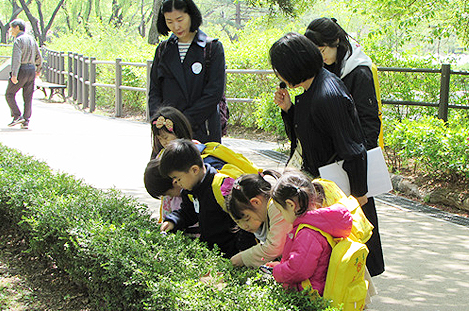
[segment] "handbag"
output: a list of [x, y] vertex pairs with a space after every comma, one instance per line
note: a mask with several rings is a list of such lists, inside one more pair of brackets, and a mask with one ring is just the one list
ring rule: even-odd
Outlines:
[[[368, 197], [373, 197], [380, 194], [388, 192], [393, 189], [391, 181], [381, 147], [377, 147], [367, 151], [367, 177], [368, 191], [366, 195]], [[350, 194], [350, 185], [348, 176], [346, 172], [343, 168], [343, 160], [320, 167], [319, 171], [321, 178], [334, 181], [348, 197]]]

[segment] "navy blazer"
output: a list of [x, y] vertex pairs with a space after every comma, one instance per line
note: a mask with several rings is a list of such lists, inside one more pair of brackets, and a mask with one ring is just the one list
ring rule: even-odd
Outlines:
[[[188, 50], [183, 63], [181, 63], [176, 35], [172, 34], [165, 44], [161, 43], [157, 48], [151, 71], [149, 97], [148, 103], [151, 118], [159, 108], [165, 106], [171, 106], [177, 108], [189, 119], [195, 138], [201, 142], [221, 142], [221, 129], [218, 105], [224, 93], [225, 83], [225, 59], [222, 43], [216, 39], [212, 39], [199, 29]], [[210, 64], [208, 71], [206, 61], [209, 56]], [[206, 45], [208, 55], [204, 56]]]
[[[174, 230], [182, 230], [198, 222], [201, 234], [200, 240], [206, 242], [211, 249], [216, 243], [225, 256], [229, 258], [241, 251], [250, 247], [256, 244], [255, 236], [242, 230], [232, 230], [237, 226], [228, 213], [227, 214], [218, 203], [213, 192], [212, 184], [217, 170], [208, 164], [205, 164], [206, 169], [206, 173], [202, 181], [190, 191], [184, 189], [181, 194], [182, 198], [181, 209], [177, 210], [166, 216], [165, 221], [169, 221], [173, 222], [175, 226]], [[194, 204], [190, 197], [198, 200], [199, 204], [199, 211], [196, 212]]]

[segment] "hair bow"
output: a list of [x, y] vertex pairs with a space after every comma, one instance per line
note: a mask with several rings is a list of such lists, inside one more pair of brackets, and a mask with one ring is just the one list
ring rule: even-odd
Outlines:
[[166, 119], [162, 116], [159, 116], [153, 123], [156, 127], [157, 129], [161, 129], [164, 125], [169, 132], [173, 132], [173, 121], [169, 120], [171, 119]]

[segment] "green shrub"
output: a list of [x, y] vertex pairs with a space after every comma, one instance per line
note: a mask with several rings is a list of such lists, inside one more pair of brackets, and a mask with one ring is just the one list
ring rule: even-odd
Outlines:
[[399, 170], [411, 162], [414, 167], [414, 169], [431, 176], [442, 178], [469, 178], [469, 130], [466, 125], [468, 120], [463, 120], [464, 115], [460, 114], [456, 114], [451, 120], [446, 123], [438, 118], [426, 116], [413, 120], [405, 119], [401, 121], [395, 120], [388, 121], [384, 123], [384, 139], [386, 146], [386, 151], [390, 166], [394, 170]]
[[[312, 301], [301, 293], [285, 291], [281, 285], [252, 269], [233, 267], [230, 261], [221, 257], [218, 250], [210, 250], [201, 242], [187, 238], [180, 233], [165, 236], [160, 234], [157, 223], [151, 219], [146, 207], [141, 205], [134, 199], [114, 190], [98, 190], [71, 176], [54, 172], [46, 165], [0, 144], [0, 218], [7, 217], [19, 226], [27, 239], [31, 252], [51, 258], [78, 283], [86, 286], [92, 303], [100, 310], [300, 310], [332, 310], [322, 298]], [[207, 274], [213, 275], [211, 283], [202, 283], [199, 278]], [[215, 287], [221, 283], [222, 287]]]

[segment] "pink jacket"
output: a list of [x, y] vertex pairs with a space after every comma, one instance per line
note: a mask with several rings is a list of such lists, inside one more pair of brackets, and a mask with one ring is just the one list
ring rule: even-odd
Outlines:
[[288, 233], [282, 256], [281, 263], [274, 267], [273, 271], [273, 275], [276, 281], [280, 283], [284, 283], [285, 287], [302, 291], [301, 282], [309, 278], [313, 288], [317, 290], [321, 296], [324, 290], [327, 270], [330, 257], [332, 250], [325, 237], [318, 232], [308, 228], [301, 229], [295, 238], [295, 233], [299, 225], [303, 223], [309, 224], [330, 234], [334, 237], [346, 237], [350, 234], [352, 227], [352, 217], [347, 208], [340, 204], [336, 204], [331, 206], [320, 208], [316, 210], [307, 212], [296, 219], [293, 225], [293, 230]]

